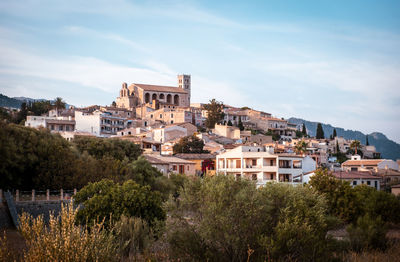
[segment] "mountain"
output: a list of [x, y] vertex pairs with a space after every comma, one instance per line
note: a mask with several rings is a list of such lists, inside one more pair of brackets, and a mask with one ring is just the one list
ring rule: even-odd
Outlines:
[[20, 108], [23, 101], [0, 94], [0, 106], [3, 107], [7, 107], [19, 109]]
[[[369, 144], [375, 146], [377, 151], [381, 153], [382, 158], [391, 159], [395, 160], [400, 159], [400, 144], [397, 143], [389, 139], [383, 134], [378, 132], [375, 132], [368, 135]], [[359, 131], [350, 130], [346, 130], [342, 128], [338, 127], [334, 127], [329, 124], [325, 124], [321, 123], [324, 131], [325, 137], [329, 137], [333, 133], [333, 129], [336, 129], [337, 135], [348, 139], [358, 140], [365, 145], [366, 141], [366, 134]], [[290, 118], [287, 120], [291, 123], [299, 125], [305, 124], [307, 132], [310, 136], [315, 136], [318, 122], [313, 122], [305, 120], [298, 118]]]

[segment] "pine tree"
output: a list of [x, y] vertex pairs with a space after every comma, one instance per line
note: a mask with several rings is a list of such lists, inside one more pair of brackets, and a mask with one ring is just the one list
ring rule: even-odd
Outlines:
[[242, 124], [241, 117], [239, 117], [239, 121], [238, 126], [241, 132], [242, 131], [244, 130], [243, 122]]
[[325, 138], [323, 129], [321, 123], [318, 123], [316, 133], [316, 138], [319, 139], [323, 139]]
[[333, 138], [337, 137], [337, 133], [335, 128], [333, 131]]
[[215, 99], [211, 99], [209, 104], [204, 105], [204, 109], [207, 110], [208, 116], [205, 122], [206, 127], [210, 129], [214, 127], [216, 123], [220, 123], [223, 120], [224, 116], [223, 108], [224, 106], [222, 102], [216, 101]]
[[228, 126], [233, 126], [232, 122], [231, 121], [230, 119], [227, 123]]
[[367, 136], [366, 134], [366, 146], [369, 146], [368, 134]]
[[306, 136], [307, 134], [305, 123], [303, 123], [302, 128], [302, 132], [303, 136]]

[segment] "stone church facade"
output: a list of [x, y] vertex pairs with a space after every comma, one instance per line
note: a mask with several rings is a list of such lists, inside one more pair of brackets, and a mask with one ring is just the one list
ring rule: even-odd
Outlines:
[[178, 87], [143, 84], [136, 84], [134, 83], [129, 86], [124, 82], [120, 91], [120, 94], [116, 101], [117, 107], [132, 109], [147, 105], [155, 108], [155, 104], [165, 107], [165, 106], [184, 107], [190, 107], [191, 85], [191, 75], [178, 75]]

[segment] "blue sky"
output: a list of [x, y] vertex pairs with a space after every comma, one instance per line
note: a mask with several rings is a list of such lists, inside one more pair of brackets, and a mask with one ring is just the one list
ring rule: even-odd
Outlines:
[[2, 0], [0, 4], [0, 92], [10, 96], [24, 96], [50, 99], [61, 95], [68, 103], [80, 106], [95, 104], [109, 104], [116, 98], [122, 82], [176, 85], [176, 74], [187, 73], [192, 75], [192, 102], [206, 102], [213, 98], [235, 106], [247, 106], [268, 112], [279, 117], [299, 117], [368, 133], [376, 131], [382, 132], [395, 141], [400, 142], [400, 1], [283, 1], [138, 1], [116, 0], [112, 1]]

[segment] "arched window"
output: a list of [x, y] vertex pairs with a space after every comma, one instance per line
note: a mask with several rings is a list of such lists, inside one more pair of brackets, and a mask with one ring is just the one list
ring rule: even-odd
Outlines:
[[173, 95], [169, 94], [167, 96], [167, 103], [170, 104], [172, 103], [172, 96]]
[[160, 94], [159, 97], [160, 100], [165, 98], [165, 95], [164, 94]]
[[150, 95], [151, 94], [147, 93], [145, 95], [145, 103], [149, 103], [150, 101]]
[[174, 103], [175, 105], [179, 105], [179, 97], [180, 96], [176, 95], [174, 97]]
[[157, 100], [157, 94], [153, 94], [152, 97], [152, 101], [155, 100]]

